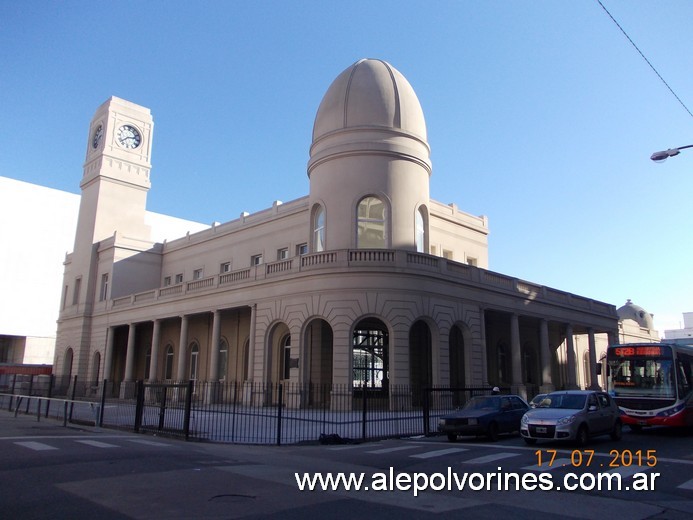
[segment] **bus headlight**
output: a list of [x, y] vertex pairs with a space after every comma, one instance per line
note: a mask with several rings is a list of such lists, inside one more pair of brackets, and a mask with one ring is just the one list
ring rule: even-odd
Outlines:
[[665, 410], [657, 414], [658, 417], [669, 417], [678, 413], [681, 411], [685, 408], [685, 404], [682, 403], [674, 407], [667, 410]]

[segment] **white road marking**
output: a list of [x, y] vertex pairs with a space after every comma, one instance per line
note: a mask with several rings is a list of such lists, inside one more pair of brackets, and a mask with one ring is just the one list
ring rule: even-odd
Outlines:
[[76, 440], [75, 442], [81, 443], [87, 445], [99, 448], [118, 448], [119, 446], [102, 442], [93, 440]]
[[513, 453], [501, 452], [502, 453], [493, 454], [476, 458], [469, 460], [463, 462], [466, 464], [483, 464], [496, 461], [519, 456], [521, 455], [517, 453]]
[[400, 451], [407, 450], [409, 450], [417, 448], [419, 446], [414, 446], [408, 445], [410, 446], [401, 446], [388, 448], [384, 448], [376, 450], [368, 451], [365, 453], [376, 454], [382, 454]]
[[43, 443], [32, 441], [27, 441], [25, 442], [17, 442], [13, 443], [35, 451], [57, 450], [58, 448]]
[[437, 450], [423, 453], [409, 456], [412, 458], [422, 459], [426, 459], [436, 457], [462, 452], [468, 450], [465, 448], [448, 448], [450, 449]]

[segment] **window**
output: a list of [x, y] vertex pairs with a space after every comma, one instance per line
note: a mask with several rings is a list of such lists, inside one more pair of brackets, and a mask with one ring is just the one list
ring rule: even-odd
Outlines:
[[164, 279], [163, 285], [166, 287], [171, 285], [171, 280], [172, 280], [171, 276], [166, 276]]
[[430, 247], [430, 254], [433, 255], [437, 255], [437, 251], [436, 246], [431, 245], [433, 246]]
[[260, 254], [259, 255], [255, 255], [251, 256], [251, 266], [257, 266], [262, 264], [263, 262], [263, 256], [264, 255]]
[[203, 269], [195, 269], [193, 272], [193, 280], [199, 280], [203, 278]]
[[297, 256], [307, 255], [308, 251], [308, 245], [304, 243], [305, 244], [300, 244], [296, 246], [296, 252]]
[[222, 274], [230, 272], [231, 268], [231, 263], [229, 262], [225, 262], [220, 265], [220, 274]]
[[318, 206], [315, 212], [313, 222], [313, 252], [325, 251], [325, 214], [324, 209], [320, 206]]
[[366, 197], [359, 202], [357, 212], [357, 248], [363, 249], [374, 248], [384, 248], [387, 246], [386, 239], [386, 208], [382, 201], [376, 197]]
[[199, 348], [197, 343], [192, 343], [190, 351], [190, 380], [196, 380], [198, 376], [199, 350]]
[[467, 264], [471, 266], [477, 266], [478, 264], [478, 260], [475, 258], [471, 257], [467, 257]]
[[443, 253], [443, 257], [448, 260], [453, 260], [453, 252], [449, 250], [445, 250], [444, 248]]
[[284, 260], [288, 259], [289, 255], [289, 253], [288, 248], [282, 248], [277, 251], [277, 260]]
[[175, 283], [178, 284], [183, 283], [183, 275], [182, 273], [180, 274], [175, 275]]
[[72, 304], [75, 305], [79, 303], [80, 292], [81, 286], [81, 277], [75, 280], [75, 284], [73, 294], [73, 299]]
[[68, 290], [69, 290], [68, 285], [65, 285], [64, 288], [62, 302], [62, 309], [66, 309], [65, 308], [67, 304]]
[[416, 251], [420, 253], [425, 252], [425, 228], [424, 219], [423, 208], [419, 208], [416, 213], [415, 220], [415, 233]]
[[102, 301], [107, 300], [108, 296], [109, 275], [108, 273], [104, 273], [101, 278], [100, 301]]
[[168, 345], [166, 349], [165, 362], [165, 371], [164, 378], [170, 381], [173, 377], [173, 369], [174, 353], [172, 345]]

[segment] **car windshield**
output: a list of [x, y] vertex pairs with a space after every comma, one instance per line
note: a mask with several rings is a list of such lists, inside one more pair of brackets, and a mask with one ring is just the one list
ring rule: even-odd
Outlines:
[[580, 410], [584, 408], [587, 396], [585, 395], [557, 394], [553, 394], [551, 395], [547, 395], [538, 406], [540, 408], [549, 408], [572, 409]]
[[464, 410], [498, 410], [500, 407], [500, 399], [496, 397], [473, 397], [464, 405]]

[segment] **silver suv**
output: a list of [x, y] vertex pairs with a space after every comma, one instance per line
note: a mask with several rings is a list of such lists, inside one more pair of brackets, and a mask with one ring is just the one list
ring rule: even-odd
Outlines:
[[534, 445], [538, 439], [575, 441], [579, 445], [585, 445], [589, 438], [598, 435], [609, 434], [613, 440], [621, 440], [622, 426], [619, 409], [614, 400], [606, 393], [599, 391], [585, 391], [575, 390], [553, 392], [546, 395], [536, 408], [530, 410], [522, 416], [520, 431], [523, 438], [527, 444]]

